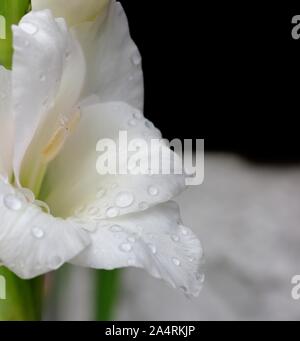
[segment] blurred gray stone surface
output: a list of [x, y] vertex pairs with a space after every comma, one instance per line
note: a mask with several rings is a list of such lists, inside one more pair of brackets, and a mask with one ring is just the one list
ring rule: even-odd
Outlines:
[[[162, 282], [152, 278], [142, 270], [128, 269], [123, 271], [123, 280], [116, 318], [122, 320], [253, 320], [300, 319], [300, 301], [294, 301], [291, 297], [291, 277], [300, 273], [300, 166], [286, 167], [262, 166], [254, 165], [232, 155], [208, 155], [205, 164], [205, 183], [198, 187], [191, 187], [176, 200], [180, 203], [184, 222], [194, 230], [201, 240], [206, 253], [206, 283], [198, 299], [188, 299], [179, 292], [171, 289]], [[64, 302], [64, 319], [76, 319], [74, 304]], [[81, 273], [81, 278], [85, 278], [89, 272], [85, 270], [72, 270]], [[85, 319], [82, 309], [76, 318]], [[76, 295], [76, 288], [73, 288], [73, 295]], [[88, 309], [86, 309], [86, 319], [88, 319]], [[77, 272], [77, 291], [79, 277]], [[67, 307], [73, 307], [68, 311]]]

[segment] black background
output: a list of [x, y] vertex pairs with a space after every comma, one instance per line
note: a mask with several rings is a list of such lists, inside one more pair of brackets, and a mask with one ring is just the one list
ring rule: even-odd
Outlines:
[[291, 3], [285, 2], [278, 5], [273, 2], [227, 2], [219, 3], [212, 1], [169, 1], [123, 0], [122, 3], [128, 16], [132, 35], [142, 54], [146, 92], [145, 113], [162, 131], [164, 136], [169, 139], [176, 137], [185, 138], [205, 138], [206, 150], [233, 151], [258, 161], [300, 161], [299, 143], [300, 85], [300, 40], [293, 40], [291, 34], [293, 26], [291, 20], [294, 15], [300, 14], [300, 3], [296, 6]]

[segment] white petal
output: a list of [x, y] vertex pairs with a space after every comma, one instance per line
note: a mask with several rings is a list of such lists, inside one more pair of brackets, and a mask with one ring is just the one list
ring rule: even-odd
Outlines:
[[0, 176], [7, 179], [10, 175], [12, 166], [12, 154], [13, 132], [12, 128], [13, 126], [13, 119], [11, 109], [11, 72], [0, 66]]
[[[61, 19], [55, 20], [49, 10], [37, 12], [31, 12], [23, 18], [19, 25], [13, 28], [14, 36], [14, 49], [12, 78], [13, 100], [13, 108], [16, 124], [16, 135], [14, 159], [14, 169], [18, 181], [24, 156], [35, 135], [40, 131], [39, 138], [48, 139], [57, 125], [58, 115], [68, 115], [79, 98], [85, 74], [84, 58], [79, 46], [67, 29], [65, 22]], [[39, 147], [43, 148], [43, 141], [39, 142]], [[38, 158], [35, 151], [34, 159]]]
[[11, 186], [0, 181], [0, 259], [3, 264], [22, 278], [31, 278], [56, 269], [75, 256], [89, 244], [90, 240], [89, 236], [73, 222], [55, 218], [50, 215], [43, 212], [40, 208], [33, 204], [26, 201], [22, 195], [14, 190]]
[[[119, 130], [125, 130], [128, 135], [128, 142], [138, 138], [143, 139], [148, 147], [152, 139], [161, 137], [160, 132], [147, 120], [143, 116], [139, 111], [124, 103], [104, 103], [82, 108], [82, 117], [76, 132], [70, 137], [60, 154], [49, 166], [43, 185], [41, 196], [42, 200], [46, 201], [57, 216], [66, 217], [76, 215], [98, 219], [102, 219], [112, 215], [111, 208], [118, 214], [125, 214], [146, 209], [161, 202], [168, 201], [185, 188], [184, 176], [172, 174], [168, 175], [152, 175], [144, 174], [134, 175], [130, 173], [126, 175], [99, 175], [96, 169], [97, 160], [102, 153], [96, 151], [96, 146], [99, 140], [109, 138], [119, 144]], [[150, 158], [160, 157], [159, 150], [154, 150]], [[124, 157], [123, 150], [117, 151], [117, 159], [121, 153]], [[143, 153], [148, 156], [148, 148]], [[126, 194], [128, 199], [122, 200]], [[128, 157], [134, 153], [128, 153]], [[133, 119], [135, 123], [132, 125]]]
[[56, 17], [63, 17], [67, 22], [70, 26], [78, 24], [84, 21], [92, 20], [104, 10], [110, 0], [69, 0], [65, 1], [61, 0], [32, 0], [32, 9], [35, 10], [49, 9], [53, 12]]
[[111, 1], [108, 12], [108, 14], [104, 13], [93, 23], [84, 24], [76, 28], [75, 32], [80, 41], [87, 60], [88, 69], [84, 94], [86, 97], [93, 93], [99, 96], [101, 102], [114, 101], [123, 101], [141, 110], [143, 109], [144, 93], [143, 74], [141, 64], [141, 56], [135, 44], [131, 39], [126, 15], [120, 3], [115, 1]]
[[175, 287], [183, 289], [186, 294], [197, 296], [202, 286], [204, 277], [199, 270], [202, 263], [203, 252], [199, 241], [190, 229], [180, 225], [180, 218], [177, 205], [173, 202], [169, 202], [156, 207], [142, 213], [138, 213], [110, 220], [102, 221], [95, 225], [87, 222], [86, 227], [96, 231], [90, 233], [92, 240], [92, 245], [86, 249], [71, 262], [75, 264], [88, 267], [110, 269], [129, 266], [145, 268], [149, 273], [155, 277], [163, 279]]

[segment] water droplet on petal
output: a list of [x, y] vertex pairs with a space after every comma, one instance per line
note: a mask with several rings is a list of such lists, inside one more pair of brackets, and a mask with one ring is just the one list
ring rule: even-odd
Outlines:
[[145, 120], [145, 124], [146, 128], [151, 129], [155, 128], [154, 127], [154, 124], [150, 121], [149, 120]]
[[181, 263], [179, 259], [174, 257], [173, 259], [172, 257], [172, 260], [174, 264], [174, 265], [179, 266], [181, 265]]
[[42, 239], [45, 235], [45, 233], [42, 229], [37, 227], [33, 227], [31, 231], [33, 236], [38, 239]]
[[139, 66], [140, 65], [142, 60], [141, 61], [141, 57], [139, 53], [137, 51], [132, 57], [132, 62], [135, 66]]
[[107, 209], [106, 212], [106, 216], [109, 218], [114, 218], [118, 216], [119, 215], [119, 211], [118, 209], [114, 207], [111, 207]]
[[129, 243], [122, 243], [120, 246], [120, 250], [124, 252], [130, 252], [132, 249], [132, 245]]
[[187, 287], [183, 286], [182, 285], [179, 289], [185, 294], [189, 293], [188, 292], [188, 291]]
[[159, 191], [157, 187], [153, 186], [149, 186], [148, 191], [149, 195], [153, 196], [157, 196], [159, 193]]
[[197, 280], [201, 283], [204, 283], [205, 279], [205, 275], [203, 273], [199, 272], [197, 272], [195, 276]]
[[180, 240], [179, 236], [174, 234], [174, 235], [171, 236], [171, 239], [175, 242], [179, 242]]
[[19, 26], [23, 31], [31, 35], [33, 35], [38, 32], [38, 27], [31, 23], [27, 22], [24, 22], [19, 25]]
[[54, 256], [54, 257], [50, 259], [49, 263], [49, 267], [53, 270], [55, 270], [59, 268], [63, 263], [63, 261], [61, 257], [59, 256]]
[[121, 226], [119, 225], [112, 225], [110, 228], [111, 231], [114, 232], [121, 232], [123, 230]]
[[99, 208], [97, 207], [89, 207], [87, 211], [87, 214], [91, 216], [96, 216], [99, 212]]
[[131, 206], [134, 200], [134, 197], [132, 193], [125, 191], [127, 192], [120, 192], [117, 196], [115, 200], [116, 207], [117, 206], [121, 208], [125, 208]]
[[141, 204], [140, 202], [138, 206], [139, 208], [139, 209], [143, 211], [148, 209], [149, 207], [148, 203], [146, 202], [141, 202]]
[[182, 234], [182, 235], [187, 236], [188, 235], [188, 231], [186, 227], [182, 225], [179, 225], [180, 231]]
[[131, 119], [128, 121], [128, 125], [133, 127], [137, 125], [137, 121], [135, 119]]
[[81, 224], [82, 228], [88, 232], [93, 233], [97, 231], [98, 227], [97, 223], [84, 221], [81, 221], [80, 226]]
[[33, 203], [35, 199], [35, 195], [34, 194], [30, 189], [25, 188], [21, 188], [20, 187], [19, 192], [23, 194], [27, 201], [27, 202], [32, 203]]
[[100, 189], [99, 188], [96, 196], [98, 200], [99, 199], [100, 199], [105, 195], [106, 191], [105, 189], [101, 188]]
[[47, 203], [44, 202], [39, 200], [35, 200], [34, 202], [37, 206], [41, 208], [44, 213], [49, 214], [50, 212], [50, 208], [47, 204]]
[[30, 44], [31, 43], [27, 40], [26, 39], [24, 43], [25, 47], [28, 47]]
[[18, 211], [22, 209], [24, 205], [24, 201], [26, 201], [21, 197], [15, 194], [8, 194], [4, 196], [3, 201], [4, 205], [9, 209], [11, 210]]

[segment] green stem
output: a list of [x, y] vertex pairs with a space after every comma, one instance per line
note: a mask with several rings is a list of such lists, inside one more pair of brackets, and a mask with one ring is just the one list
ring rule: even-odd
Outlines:
[[4, 280], [5, 286], [1, 288], [2, 293], [5, 292], [6, 299], [0, 299], [0, 321], [31, 321], [40, 320], [42, 311], [41, 301], [41, 297], [43, 285], [43, 280], [40, 278], [30, 281], [22, 280], [5, 268], [1, 266], [0, 271], [0, 277]]
[[96, 303], [97, 301], [96, 310], [96, 321], [109, 321], [113, 319], [114, 313], [114, 308], [118, 297], [118, 293], [120, 276], [120, 270], [114, 270], [110, 271], [102, 270], [98, 270], [96, 276], [97, 276], [96, 283], [97, 283], [96, 290], [97, 290], [96, 295]]
[[11, 69], [12, 63], [12, 55], [13, 51], [12, 42], [12, 32], [11, 27], [13, 24], [17, 24], [30, 8], [30, 0], [1, 0], [0, 3], [0, 65], [2, 65], [8, 69]]

